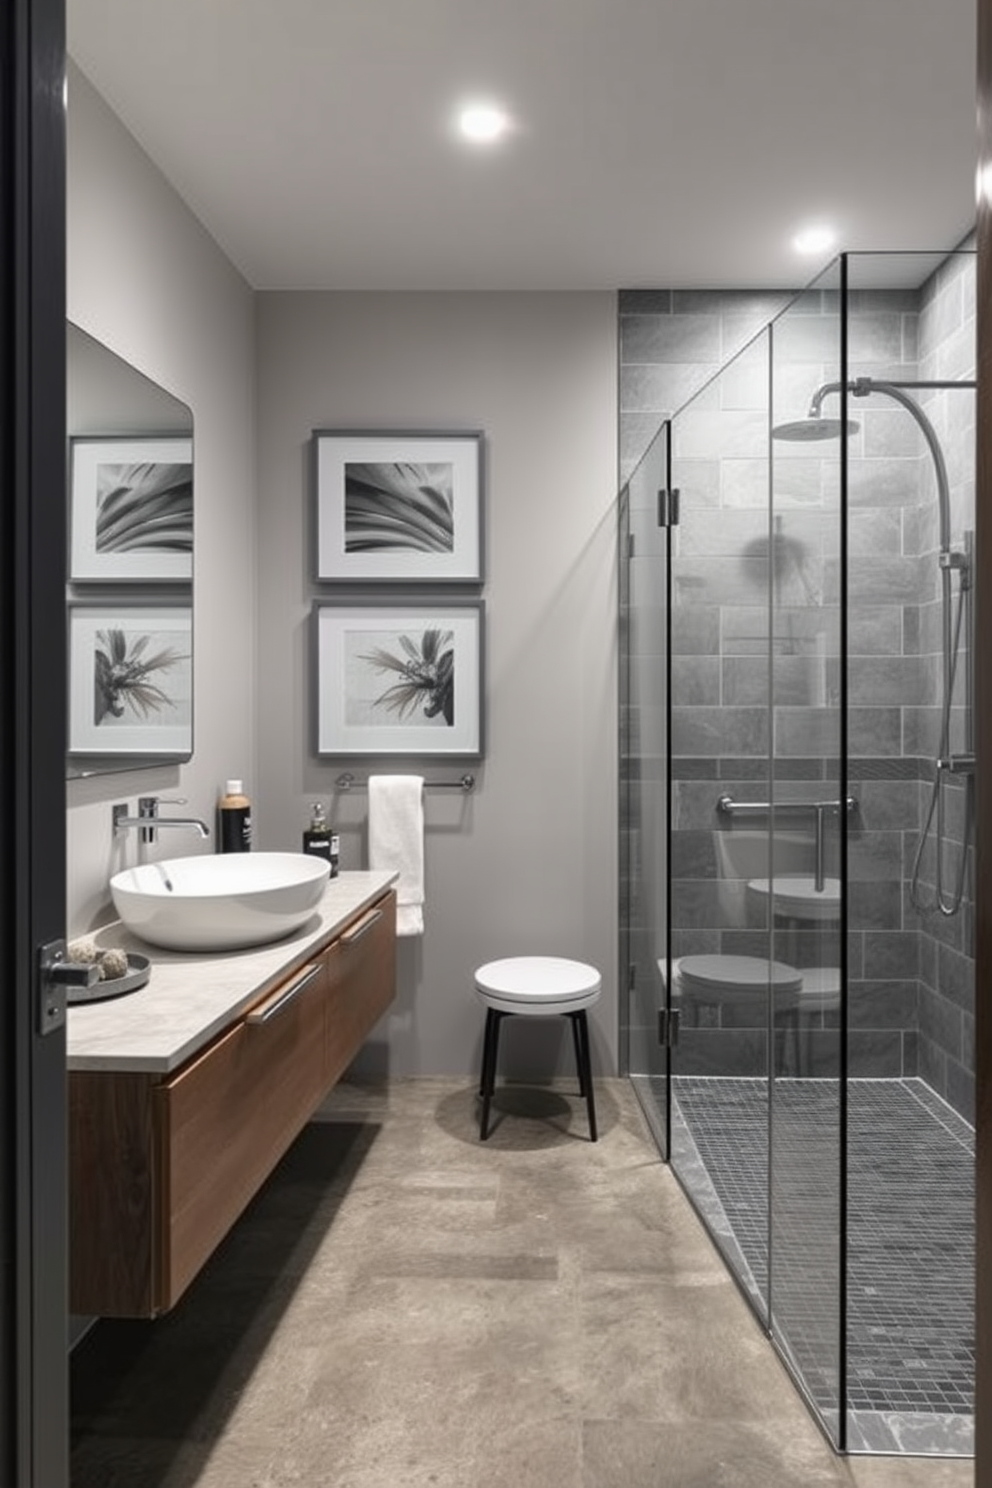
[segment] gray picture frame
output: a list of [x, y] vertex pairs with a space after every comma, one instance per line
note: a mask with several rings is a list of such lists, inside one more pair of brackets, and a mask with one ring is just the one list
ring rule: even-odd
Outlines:
[[482, 598], [417, 597], [316, 599], [312, 609], [312, 650], [313, 742], [318, 758], [403, 757], [481, 759], [484, 753], [485, 643], [485, 607]]
[[319, 429], [312, 435], [312, 469], [315, 498], [315, 580], [371, 585], [382, 584], [481, 585], [484, 575], [484, 436], [481, 430], [452, 431]]

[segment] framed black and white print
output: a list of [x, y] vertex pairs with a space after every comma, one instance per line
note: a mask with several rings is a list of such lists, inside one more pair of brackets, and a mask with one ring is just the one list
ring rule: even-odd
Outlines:
[[316, 579], [376, 583], [480, 583], [483, 575], [482, 434], [478, 431], [455, 433], [316, 431], [313, 437], [317, 519]]
[[135, 437], [74, 437], [70, 443], [70, 578], [74, 581], [189, 581], [192, 577], [193, 531], [193, 470], [191, 438]]
[[93, 601], [69, 605], [69, 750], [71, 754], [171, 756], [188, 758], [192, 751], [192, 611], [189, 605], [152, 605]]
[[315, 602], [313, 613], [315, 670], [316, 751], [320, 756], [394, 755], [481, 757], [483, 750], [483, 601], [458, 602], [401, 600], [388, 603], [353, 603], [343, 601]]

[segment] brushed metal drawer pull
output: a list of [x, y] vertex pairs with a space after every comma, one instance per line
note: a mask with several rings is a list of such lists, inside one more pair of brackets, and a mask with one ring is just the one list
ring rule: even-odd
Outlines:
[[340, 938], [342, 943], [349, 946], [359, 941], [382, 917], [382, 910], [373, 910], [357, 923], [354, 928], [344, 933]]
[[302, 992], [322, 970], [321, 964], [315, 964], [306, 969], [297, 980], [282, 990], [274, 999], [263, 1004], [247, 1014], [246, 1021], [248, 1025], [257, 1025], [265, 1023], [285, 1010]]

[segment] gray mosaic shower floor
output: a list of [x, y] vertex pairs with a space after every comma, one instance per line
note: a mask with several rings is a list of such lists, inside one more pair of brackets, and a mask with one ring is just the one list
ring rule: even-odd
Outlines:
[[[972, 1129], [919, 1080], [851, 1080], [849, 1084], [847, 1388], [851, 1450], [970, 1453], [973, 1391], [974, 1145]], [[835, 1417], [839, 1391], [839, 1199], [838, 1086], [824, 1080], [779, 1080], [775, 1087], [772, 1135], [774, 1172], [772, 1283], [775, 1328], [814, 1402], [827, 1418]], [[763, 1315], [768, 1289], [768, 1086], [761, 1080], [679, 1077], [673, 1083], [673, 1153], [677, 1169]]]

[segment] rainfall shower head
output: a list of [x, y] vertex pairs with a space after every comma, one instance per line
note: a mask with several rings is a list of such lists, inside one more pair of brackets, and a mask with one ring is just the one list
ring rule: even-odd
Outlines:
[[[844, 421], [837, 419], [811, 414], [805, 418], [777, 425], [772, 428], [772, 438], [790, 442], [816, 442], [840, 437], [844, 429]], [[847, 420], [846, 430], [849, 435], [855, 434], [860, 427], [855, 420]]]

